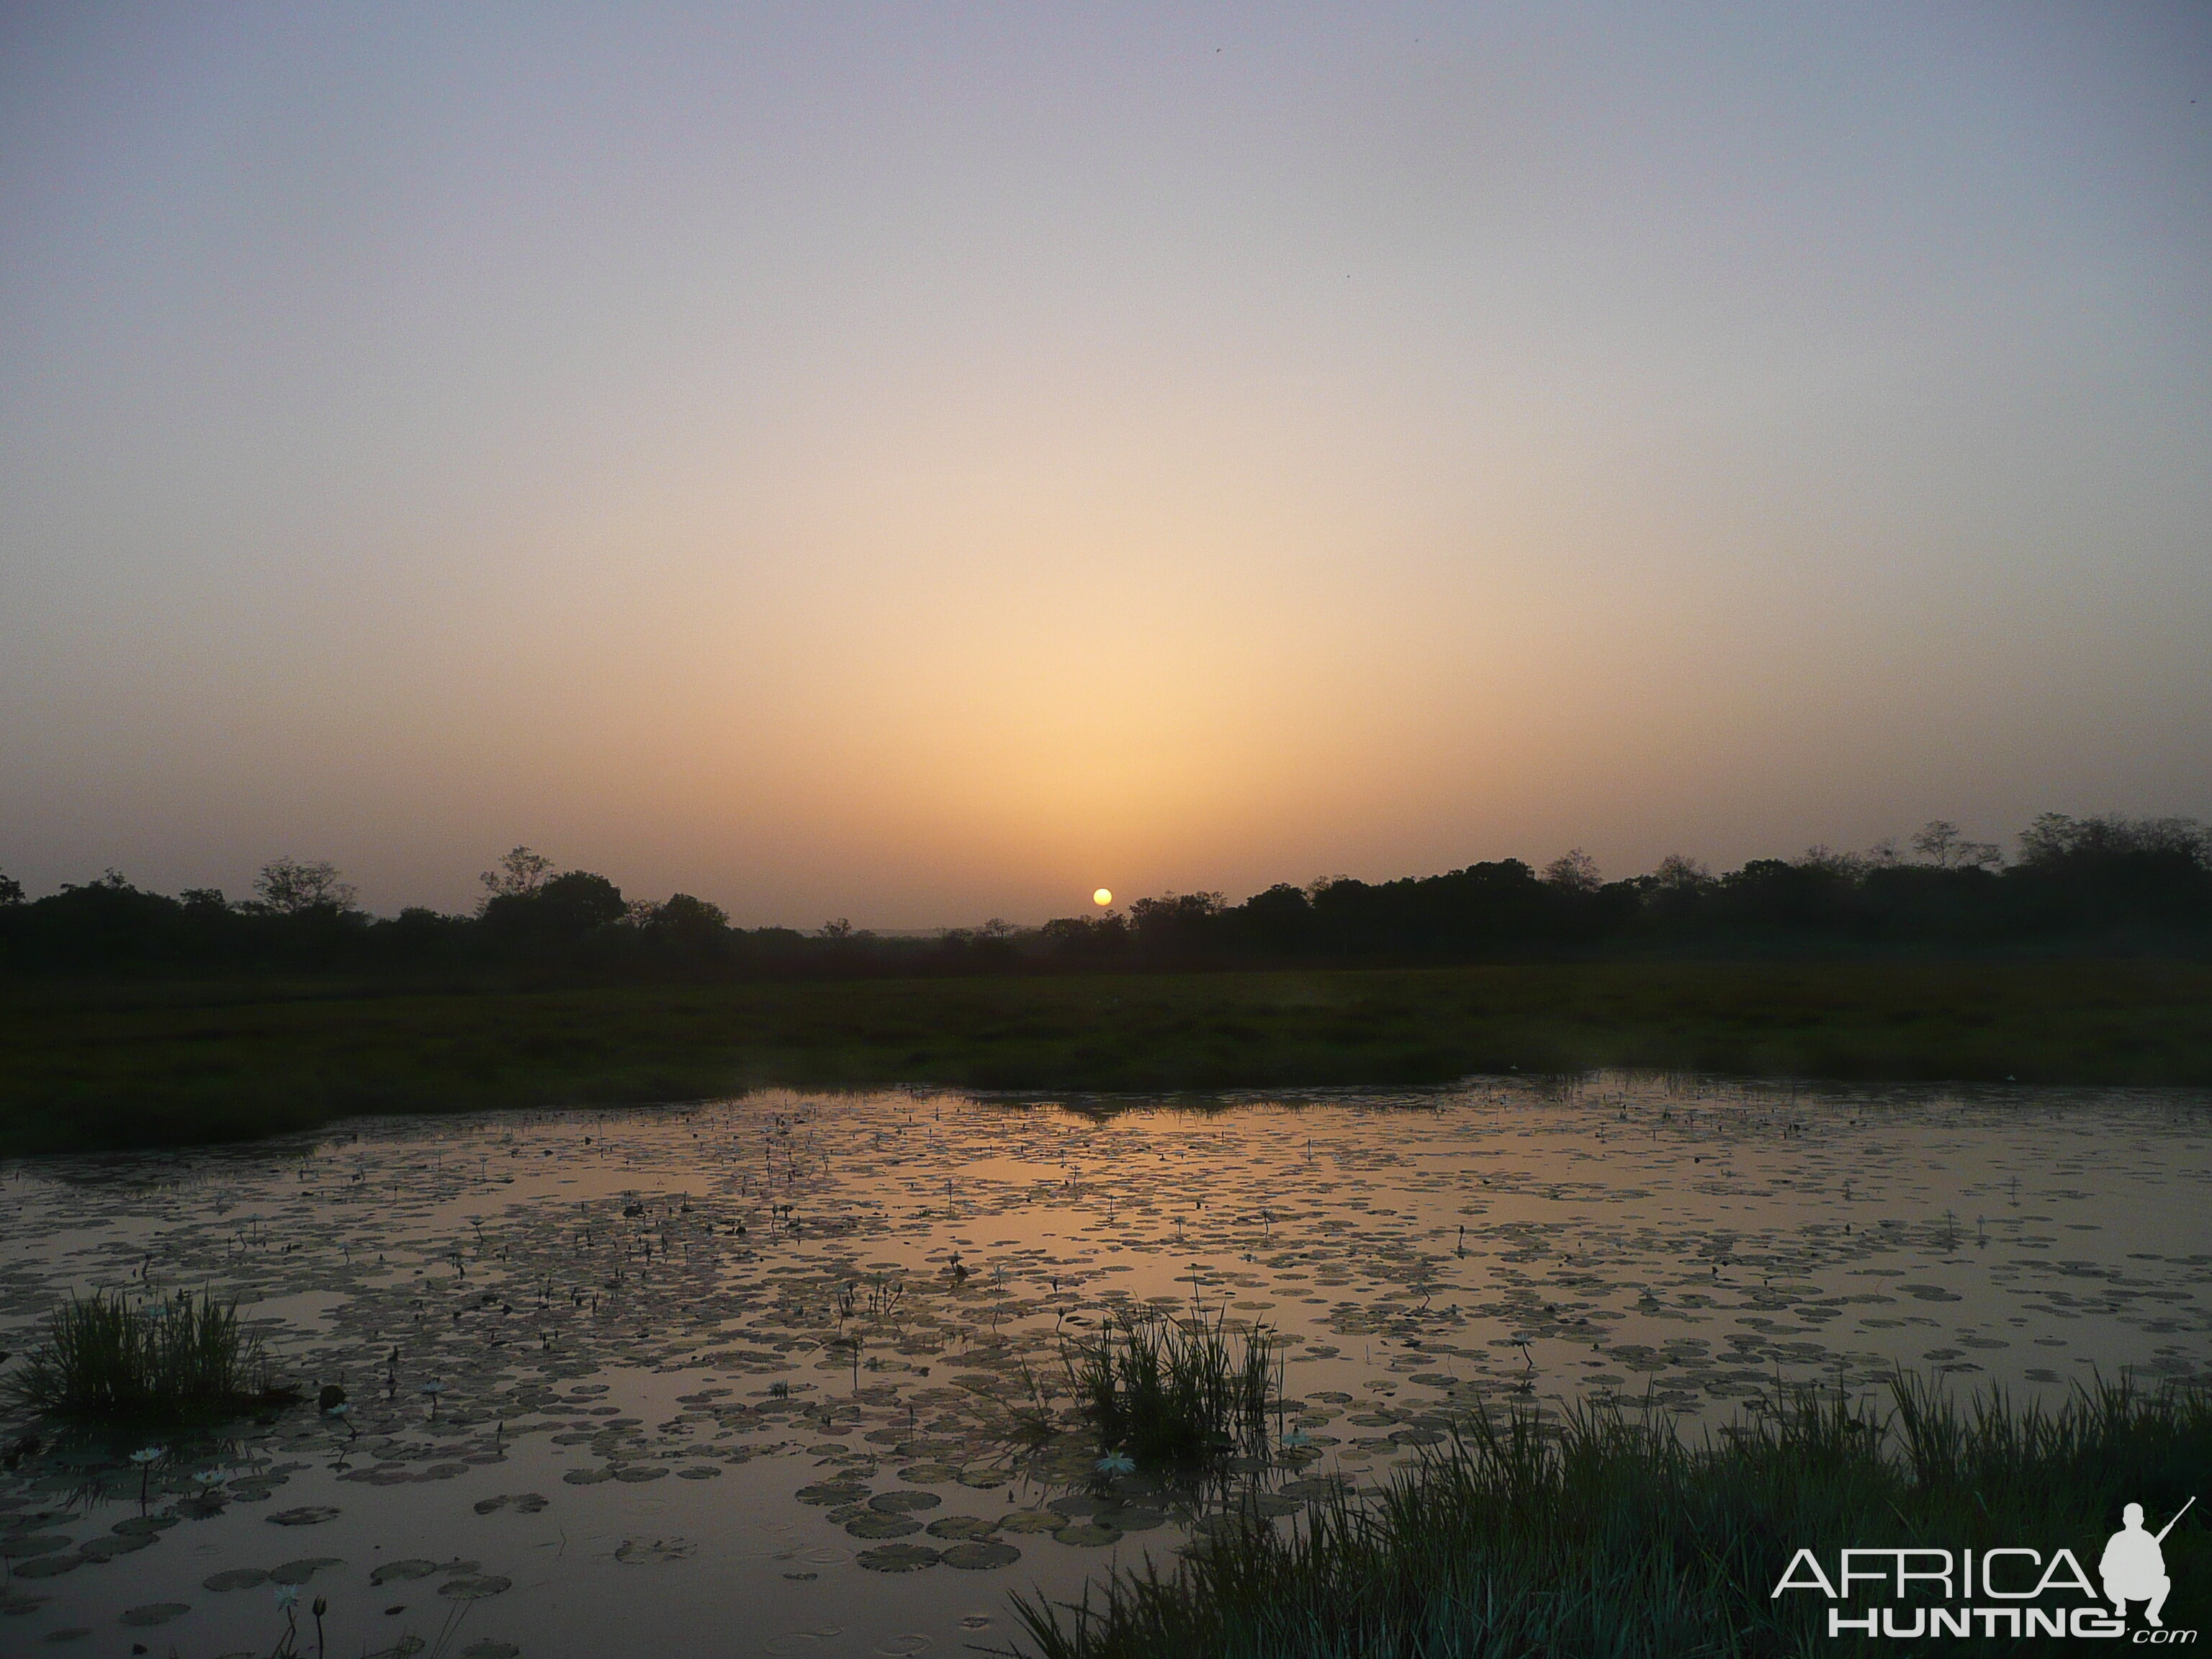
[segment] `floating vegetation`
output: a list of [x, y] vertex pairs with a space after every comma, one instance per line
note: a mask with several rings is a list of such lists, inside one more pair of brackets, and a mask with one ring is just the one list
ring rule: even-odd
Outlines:
[[1233, 1341], [1224, 1311], [1209, 1320], [1200, 1311], [1185, 1320], [1149, 1311], [1102, 1320], [1097, 1336], [1068, 1343], [1067, 1368], [1083, 1412], [1106, 1455], [1097, 1466], [1103, 1474], [1127, 1473], [1136, 1465], [1189, 1464], [1266, 1446], [1267, 1408], [1277, 1364], [1265, 1328], [1251, 1328]]
[[[1808, 1650], [1824, 1634], [1825, 1598], [1770, 1595], [1790, 1552], [1943, 1542], [1955, 1549], [2070, 1540], [2088, 1560], [2127, 1500], [2172, 1516], [2212, 1470], [2212, 1401], [2199, 1389], [2094, 1385], [2054, 1411], [1985, 1390], [1963, 1407], [1918, 1376], [1895, 1377], [1885, 1402], [1796, 1387], [1734, 1431], [1689, 1443], [1669, 1418], [1608, 1405], [1579, 1405], [1552, 1422], [1522, 1410], [1500, 1427], [1477, 1419], [1466, 1436], [1403, 1472], [1367, 1504], [1341, 1498], [1315, 1508], [1306, 1526], [1286, 1535], [1263, 1526], [1221, 1528], [1170, 1573], [1121, 1571], [1077, 1602], [1017, 1595], [1016, 1613], [1042, 1659], [1313, 1659], [1352, 1654], [1748, 1656]], [[2173, 1559], [2212, 1565], [2212, 1528], [2196, 1522], [2167, 1541]], [[2178, 1624], [2194, 1624], [2209, 1601], [2201, 1578], [2176, 1569]]]
[[[234, 1304], [219, 1304], [211, 1293], [179, 1292], [173, 1297], [138, 1302], [97, 1292], [64, 1304], [48, 1316], [46, 1342], [31, 1351], [4, 1384], [12, 1403], [56, 1416], [127, 1421], [168, 1420], [238, 1412], [264, 1402], [270, 1395], [260, 1339], [240, 1328]], [[155, 1460], [133, 1455], [142, 1465]]]

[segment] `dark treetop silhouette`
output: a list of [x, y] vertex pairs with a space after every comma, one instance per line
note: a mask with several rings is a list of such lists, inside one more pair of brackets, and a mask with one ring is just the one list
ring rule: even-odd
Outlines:
[[0, 970], [21, 975], [520, 975], [533, 981], [795, 978], [1346, 964], [1424, 964], [1618, 954], [2004, 953], [2083, 950], [2196, 956], [2212, 943], [2212, 830], [2192, 820], [2045, 816], [2021, 834], [2012, 861], [1939, 821], [1914, 836], [1910, 856], [1887, 847], [1849, 855], [1816, 848], [1796, 860], [1759, 859], [1719, 876], [1677, 854], [1648, 874], [1607, 883], [1578, 849], [1538, 870], [1513, 858], [1376, 884], [1342, 877], [1298, 886], [1281, 883], [1232, 906], [1216, 892], [1140, 898], [1121, 913], [1058, 919], [1026, 931], [998, 921], [925, 939], [882, 939], [838, 921], [810, 935], [789, 928], [737, 929], [715, 905], [680, 892], [659, 903], [629, 902], [611, 881], [517, 848], [484, 876], [485, 897], [471, 916], [410, 908], [388, 919], [367, 915], [334, 866], [283, 858], [264, 867], [252, 900], [234, 902], [210, 889], [170, 896], [139, 890], [115, 872], [32, 902], [0, 875]]

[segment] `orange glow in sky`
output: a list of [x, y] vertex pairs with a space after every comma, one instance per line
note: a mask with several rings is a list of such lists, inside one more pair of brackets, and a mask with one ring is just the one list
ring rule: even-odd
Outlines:
[[922, 927], [1063, 914], [1103, 869], [1127, 896], [1410, 874], [1585, 847], [1615, 876], [1680, 850], [1716, 863], [1871, 842], [1940, 816], [1996, 840], [2042, 811], [2212, 813], [2212, 14], [2201, 8], [1444, 8], [1384, 3], [1239, 9], [392, 9], [157, 10], [125, 27], [68, 3], [10, 9], [0, 96], [0, 868], [36, 893], [115, 866], [147, 885], [246, 887], [274, 855], [333, 859], [376, 908], [469, 903], [477, 871], [520, 842], [650, 897], [693, 891], [748, 925]]

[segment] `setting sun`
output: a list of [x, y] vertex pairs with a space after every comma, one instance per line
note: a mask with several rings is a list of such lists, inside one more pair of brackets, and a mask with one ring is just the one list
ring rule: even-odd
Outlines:
[[1092, 896], [1094, 903], [1102, 907], [1109, 906], [1114, 899], [1110, 890], [1102, 887], [1094, 891]]

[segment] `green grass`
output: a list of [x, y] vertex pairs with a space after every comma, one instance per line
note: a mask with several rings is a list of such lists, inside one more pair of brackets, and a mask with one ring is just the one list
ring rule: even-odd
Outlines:
[[1183, 1321], [1153, 1313], [1105, 1318], [1096, 1337], [1068, 1344], [1068, 1370], [1082, 1412], [1104, 1452], [1123, 1454], [1138, 1466], [1193, 1466], [1235, 1451], [1264, 1449], [1267, 1412], [1275, 1367], [1268, 1337], [1258, 1328], [1243, 1332], [1242, 1344], [1232, 1343], [1223, 1314], [1208, 1322], [1201, 1314]]
[[1992, 963], [1598, 963], [1398, 970], [1021, 978], [432, 993], [383, 987], [16, 984], [0, 996], [0, 1153], [205, 1142], [313, 1127], [343, 1115], [700, 1098], [768, 1083], [836, 1086], [906, 1083], [1042, 1091], [1158, 1091], [1437, 1082], [1471, 1073], [1620, 1066], [1799, 1077], [2212, 1085], [2212, 967], [2180, 962], [2054, 960]]
[[47, 1341], [30, 1352], [4, 1382], [12, 1401], [38, 1412], [69, 1418], [126, 1422], [164, 1422], [244, 1410], [262, 1400], [268, 1386], [259, 1340], [240, 1328], [234, 1304], [218, 1305], [210, 1295], [185, 1292], [174, 1298], [137, 1304], [98, 1293], [67, 1303], [49, 1316]]
[[[1832, 1578], [1840, 1547], [1968, 1547], [2070, 1548], [2090, 1577], [2127, 1501], [2144, 1503], [2154, 1531], [2212, 1481], [2212, 1405], [2202, 1393], [2102, 1386], [2050, 1413], [1986, 1394], [1961, 1405], [1905, 1376], [1883, 1407], [1807, 1392], [1788, 1394], [1739, 1432], [1689, 1445], [1666, 1422], [1615, 1409], [1586, 1408], [1550, 1425], [1524, 1415], [1476, 1429], [1449, 1451], [1399, 1478], [1371, 1502], [1319, 1508], [1294, 1530], [1254, 1528], [1219, 1534], [1170, 1575], [1125, 1573], [1075, 1607], [1016, 1598], [1030, 1651], [1046, 1659], [1475, 1659], [1480, 1656], [1594, 1656], [1632, 1659], [1921, 1650], [1918, 1645], [1830, 1639], [1819, 1594], [1771, 1595], [1800, 1547], [1812, 1548]], [[2212, 1616], [2212, 1531], [2195, 1510], [2166, 1537], [2167, 1626], [2191, 1629]], [[2038, 1650], [1976, 1640], [1966, 1650]]]

